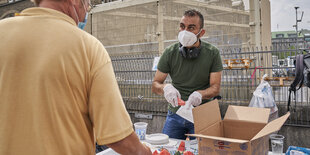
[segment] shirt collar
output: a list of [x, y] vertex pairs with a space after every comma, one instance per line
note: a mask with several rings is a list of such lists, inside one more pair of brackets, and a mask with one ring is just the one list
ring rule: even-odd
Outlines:
[[22, 11], [20, 15], [21, 16], [45, 16], [47, 17], [58, 18], [62, 20], [66, 21], [71, 24], [76, 26], [76, 24], [74, 20], [70, 17], [62, 12], [53, 9], [41, 7], [31, 7], [33, 8], [28, 8]]

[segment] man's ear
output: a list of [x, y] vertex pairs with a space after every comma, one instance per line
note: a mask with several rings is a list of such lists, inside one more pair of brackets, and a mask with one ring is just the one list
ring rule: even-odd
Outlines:
[[198, 38], [200, 38], [205, 34], [205, 30], [203, 28], [200, 33]]

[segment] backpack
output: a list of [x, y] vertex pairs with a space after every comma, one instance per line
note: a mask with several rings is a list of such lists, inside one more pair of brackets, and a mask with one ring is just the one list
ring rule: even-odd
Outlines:
[[[291, 84], [289, 90], [289, 97], [287, 106], [287, 110], [290, 111], [291, 95], [292, 91], [294, 94], [295, 106], [296, 108], [296, 91], [298, 90], [304, 85], [310, 88], [310, 53], [304, 55], [302, 54], [300, 54], [296, 56], [295, 65], [296, 66], [295, 73], [295, 78], [293, 82]], [[299, 88], [297, 90], [296, 88], [299, 84]]]

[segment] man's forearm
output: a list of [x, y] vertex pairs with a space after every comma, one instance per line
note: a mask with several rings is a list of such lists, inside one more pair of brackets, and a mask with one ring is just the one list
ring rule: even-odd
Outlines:
[[153, 81], [152, 86], [152, 92], [158, 94], [159, 95], [163, 95], [164, 91], [163, 93], [163, 89], [165, 85], [165, 84], [160, 83], [156, 81]]
[[127, 137], [117, 142], [109, 144], [106, 145], [111, 148], [120, 154], [133, 155], [150, 155], [152, 154], [150, 150], [150, 149], [140, 142], [138, 138], [134, 132]]
[[204, 90], [198, 90], [197, 92], [201, 93], [202, 95], [202, 99], [210, 99], [218, 95], [219, 95], [220, 91], [220, 86], [212, 86]]

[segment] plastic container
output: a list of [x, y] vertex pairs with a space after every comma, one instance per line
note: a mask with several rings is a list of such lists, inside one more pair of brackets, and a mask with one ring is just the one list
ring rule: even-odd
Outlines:
[[135, 124], [134, 122], [135, 131], [140, 140], [145, 140], [145, 137], [148, 123], [144, 122], [136, 122]]
[[286, 152], [286, 155], [310, 155], [310, 148], [306, 148], [294, 146], [289, 146], [289, 147]]
[[270, 137], [271, 143], [272, 153], [275, 155], [282, 155], [283, 153], [283, 145], [284, 139], [285, 137], [281, 135], [277, 134], [271, 134]]

